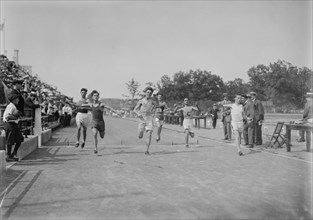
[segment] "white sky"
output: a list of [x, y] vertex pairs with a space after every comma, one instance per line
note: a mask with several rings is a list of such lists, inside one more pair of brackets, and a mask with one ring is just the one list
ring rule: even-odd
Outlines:
[[305, 66], [312, 69], [312, 1], [100, 1], [26, 1], [1, 1], [1, 21], [5, 20], [5, 48], [8, 58], [12, 61], [14, 48], [19, 50], [19, 65], [32, 65], [33, 73], [38, 74], [43, 81], [55, 86], [64, 94], [79, 99], [80, 87], [99, 90], [101, 98], [123, 98], [122, 94], [128, 94], [125, 84], [133, 78], [141, 84], [142, 90], [146, 82], [156, 83], [165, 74], [172, 77], [175, 72], [200, 69], [209, 71], [222, 77], [224, 82], [238, 78], [248, 81], [247, 71], [251, 67], [260, 64], [268, 65], [281, 59], [300, 67]]

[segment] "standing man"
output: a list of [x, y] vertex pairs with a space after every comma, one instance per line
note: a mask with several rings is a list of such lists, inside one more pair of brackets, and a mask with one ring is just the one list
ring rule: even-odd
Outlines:
[[184, 107], [178, 108], [175, 109], [175, 112], [180, 111], [182, 112], [184, 117], [183, 124], [184, 130], [186, 134], [185, 139], [185, 145], [188, 149], [189, 147], [189, 134], [192, 138], [194, 137], [193, 126], [192, 116], [193, 116], [192, 112], [195, 111], [199, 111], [197, 107], [191, 106], [190, 107], [188, 98], [185, 98], [184, 101]]
[[[8, 99], [10, 102], [7, 106], [3, 114], [4, 130], [5, 130], [6, 138], [6, 161], [9, 162], [14, 161], [18, 161], [19, 159], [17, 155], [18, 150], [21, 144], [24, 140], [24, 138], [20, 130], [18, 123], [21, 116], [21, 113], [17, 108], [20, 97], [20, 94], [12, 93], [8, 94]], [[15, 144], [13, 152], [12, 154], [12, 148], [14, 144]]]
[[62, 108], [62, 113], [64, 120], [63, 119], [63, 124], [64, 128], [66, 126], [70, 126], [71, 122], [70, 124], [72, 116], [72, 110], [71, 106], [70, 106], [68, 101], [65, 101], [65, 105]]
[[228, 140], [231, 141], [231, 119], [230, 108], [227, 106], [223, 106], [227, 104], [231, 104], [231, 103], [228, 99], [228, 95], [227, 93], [223, 93], [223, 101], [218, 102], [219, 105], [223, 105], [222, 109], [222, 118], [221, 120], [223, 124], [224, 136], [224, 140]]
[[253, 101], [254, 107], [254, 143], [257, 145], [262, 145], [262, 125], [264, 118], [264, 108], [260, 100], [256, 99], [256, 95], [257, 96], [255, 92], [250, 92], [252, 103]]
[[243, 135], [244, 142], [248, 147], [249, 148], [253, 148], [254, 138], [253, 140], [254, 134], [254, 105], [252, 101], [251, 100], [251, 95], [249, 94], [245, 95], [243, 95], [243, 102], [245, 118], [244, 122]]
[[210, 113], [212, 120], [212, 125], [215, 130], [216, 127], [218, 116], [219, 109], [217, 108], [217, 104], [213, 104], [213, 109], [211, 109], [209, 113]]
[[168, 107], [166, 103], [163, 99], [162, 93], [161, 95], [160, 92], [157, 96], [159, 106], [156, 108], [155, 115], [155, 121], [157, 128], [157, 136], [156, 140], [157, 142], [160, 141], [160, 136], [162, 129], [162, 127], [164, 123], [164, 113], [165, 109], [168, 109]]
[[[313, 117], [313, 111], [312, 107], [313, 103], [313, 93], [311, 92], [307, 92], [305, 96], [306, 98], [306, 102], [303, 113], [303, 117], [301, 122], [303, 123], [307, 123], [309, 119], [312, 119]], [[297, 141], [300, 142], [304, 142], [305, 140], [305, 133], [303, 130], [298, 132], [300, 137]]]
[[76, 122], [78, 130], [77, 131], [77, 141], [75, 147], [79, 147], [80, 141], [81, 130], [82, 130], [83, 136], [83, 141], [81, 145], [81, 148], [84, 148], [87, 135], [87, 128], [89, 124], [88, 110], [90, 110], [90, 105], [86, 97], [87, 93], [88, 90], [86, 88], [82, 88], [81, 91], [81, 98], [78, 102], [77, 105], [77, 109]]
[[23, 86], [23, 81], [25, 80], [19, 79], [15, 79], [13, 82], [13, 87], [12, 91], [8, 94], [8, 96], [13, 94], [18, 96], [18, 102], [16, 106], [17, 110], [19, 111], [21, 116], [24, 116], [24, 109], [25, 101], [23, 96], [21, 92], [22, 92]]
[[139, 135], [139, 139], [143, 138], [144, 131], [146, 131], [148, 134], [146, 145], [147, 148], [145, 152], [146, 155], [149, 155], [149, 149], [151, 142], [151, 138], [153, 130], [153, 115], [154, 111], [158, 106], [158, 102], [151, 98], [153, 91], [152, 87], [148, 86], [148, 87], [144, 89], [145, 95], [143, 98], [139, 100], [134, 109], [134, 111], [137, 115], [139, 119], [139, 124], [138, 129]]

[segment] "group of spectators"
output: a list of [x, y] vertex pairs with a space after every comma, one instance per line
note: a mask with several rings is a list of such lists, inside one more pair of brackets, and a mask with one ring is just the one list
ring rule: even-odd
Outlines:
[[29, 108], [33, 109], [41, 107], [41, 111], [43, 116], [48, 116], [48, 121], [59, 121], [64, 126], [68, 126], [73, 113], [72, 106], [74, 106], [73, 98], [67, 96], [62, 94], [54, 87], [44, 82], [37, 77], [39, 76], [33, 76], [26, 70], [21, 66], [10, 60], [4, 55], [0, 55], [0, 105], [5, 106], [9, 104], [8, 95], [13, 89], [17, 84], [22, 84], [19, 87], [20, 93], [22, 94], [25, 101], [25, 108]]

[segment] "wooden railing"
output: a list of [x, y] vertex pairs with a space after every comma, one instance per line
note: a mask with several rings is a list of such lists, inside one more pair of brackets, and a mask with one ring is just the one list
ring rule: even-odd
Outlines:
[[[33, 135], [34, 133], [34, 122], [35, 124], [34, 117], [34, 110], [30, 108], [25, 108], [24, 111], [25, 116], [20, 119], [19, 122], [19, 127], [22, 133], [27, 139], [27, 135]], [[45, 130], [49, 129], [50, 125], [54, 124], [56, 122], [56, 118], [53, 116], [41, 116], [41, 127], [42, 131]], [[7, 105], [0, 105], [0, 131], [1, 129], [3, 130], [4, 129], [3, 114], [5, 110], [6, 106]]]

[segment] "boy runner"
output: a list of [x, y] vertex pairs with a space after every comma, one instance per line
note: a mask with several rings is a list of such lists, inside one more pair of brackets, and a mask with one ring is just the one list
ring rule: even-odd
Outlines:
[[153, 91], [152, 87], [148, 87], [144, 90], [145, 94], [145, 97], [140, 100], [139, 100], [134, 109], [134, 111], [137, 115], [139, 119], [139, 124], [138, 129], [139, 135], [139, 139], [141, 139], [145, 130], [148, 134], [148, 135], [146, 143], [147, 149], [145, 152], [146, 155], [149, 155], [149, 149], [151, 142], [151, 138], [153, 130], [153, 114], [154, 110], [158, 107], [158, 105], [157, 101], [156, 101], [151, 98]]
[[103, 115], [104, 113], [104, 108], [105, 108], [116, 113], [117, 113], [115, 110], [107, 106], [99, 101], [99, 92], [98, 92], [95, 90], [93, 90], [91, 94], [92, 100], [93, 101], [91, 104], [91, 110], [92, 116], [91, 127], [94, 139], [94, 143], [95, 147], [94, 153], [97, 154], [98, 152], [97, 147], [98, 143], [98, 139], [97, 137], [99, 132], [100, 138], [102, 138], [103, 140], [105, 133], [105, 124]]
[[192, 128], [193, 126], [192, 115], [192, 111], [198, 111], [200, 110], [196, 107], [192, 106], [189, 105], [189, 101], [188, 98], [185, 98], [184, 101], [184, 107], [183, 107], [176, 109], [175, 108], [175, 112], [180, 111], [182, 111], [184, 117], [183, 124], [184, 130], [186, 134], [185, 139], [185, 145], [188, 149], [189, 147], [189, 134], [192, 138], [194, 137], [194, 133]]
[[167, 103], [163, 101], [163, 97], [162, 94], [159, 93], [157, 96], [159, 106], [156, 108], [155, 115], [155, 121], [157, 128], [157, 136], [156, 140], [157, 142], [160, 141], [160, 136], [162, 129], [162, 127], [164, 123], [164, 113], [165, 109], [168, 109]]
[[77, 131], [77, 141], [75, 146], [78, 147], [79, 147], [80, 136], [81, 134], [81, 129], [83, 132], [83, 141], [81, 147], [82, 148], [84, 148], [87, 135], [87, 128], [89, 124], [88, 110], [90, 110], [90, 105], [86, 97], [87, 93], [88, 90], [86, 88], [82, 88], [81, 91], [81, 98], [78, 102], [77, 105], [77, 109], [76, 122], [78, 130]]

